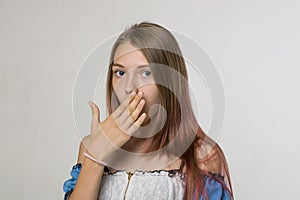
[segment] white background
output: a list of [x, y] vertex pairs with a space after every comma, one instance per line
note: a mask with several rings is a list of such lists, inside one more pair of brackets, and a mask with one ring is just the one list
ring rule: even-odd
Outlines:
[[[75, 78], [80, 65], [94, 47], [109, 37], [121, 31], [127, 26], [145, 20], [158, 23], [170, 29], [184, 34], [203, 46], [215, 64], [222, 78], [226, 92], [226, 117], [224, 127], [218, 141], [225, 153], [229, 164], [236, 199], [300, 199], [299, 180], [300, 157], [297, 152], [300, 147], [299, 125], [300, 113], [298, 104], [300, 100], [299, 87], [299, 66], [300, 38], [299, 17], [300, 3], [296, 1], [252, 0], [245, 1], [237, 0], [176, 1], [166, 0], [139, 1], [135, 0], [113, 1], [6, 1], [0, 0], [0, 7], [0, 112], [1, 151], [0, 192], [0, 199], [63, 199], [62, 183], [69, 178], [72, 165], [76, 164], [79, 140], [72, 113], [72, 91]], [[86, 102], [86, 113], [90, 112]]]

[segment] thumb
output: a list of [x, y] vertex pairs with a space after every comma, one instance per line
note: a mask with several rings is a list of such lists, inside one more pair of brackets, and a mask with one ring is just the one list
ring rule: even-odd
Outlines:
[[100, 122], [100, 111], [97, 105], [91, 101], [88, 102], [90, 107], [92, 111], [92, 124], [99, 124]]

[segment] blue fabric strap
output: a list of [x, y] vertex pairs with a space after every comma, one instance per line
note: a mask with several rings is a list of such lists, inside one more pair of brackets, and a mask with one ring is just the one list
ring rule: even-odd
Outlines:
[[72, 191], [75, 187], [80, 171], [82, 166], [81, 163], [79, 163], [75, 165], [72, 168], [71, 173], [70, 171], [71, 178], [65, 181], [63, 185], [63, 191], [66, 193], [65, 196], [66, 199], [66, 195], [70, 195]]

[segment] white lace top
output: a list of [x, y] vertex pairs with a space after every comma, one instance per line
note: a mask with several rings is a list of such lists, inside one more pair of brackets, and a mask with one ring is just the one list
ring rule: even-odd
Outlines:
[[[105, 200], [138, 200], [158, 199], [161, 200], [182, 200], [184, 196], [185, 186], [185, 173], [182, 172], [183, 163], [180, 168], [181, 169], [165, 170], [141, 171], [137, 170], [133, 173], [128, 173], [124, 170], [118, 170], [111, 173], [107, 167], [104, 168], [104, 172], [102, 178], [98, 195], [98, 199]], [[209, 174], [205, 175], [205, 189], [210, 200], [230, 200], [231, 196], [230, 192], [227, 188], [227, 186], [223, 187], [222, 183], [225, 184], [223, 176], [209, 172]], [[81, 168], [81, 163], [77, 163], [72, 169], [70, 173], [72, 177], [64, 182], [63, 188], [65, 193], [64, 200], [68, 200], [76, 184]], [[199, 200], [203, 200], [203, 196], [201, 196]]]
[[142, 171], [137, 170], [133, 173], [129, 173], [124, 170], [118, 170], [114, 172], [111, 172], [106, 168], [103, 175], [101, 183], [100, 188], [98, 199], [101, 200], [121, 200], [125, 199], [136, 200], [182, 200], [184, 196], [185, 186], [184, 177], [184, 173], [182, 173], [182, 165], [180, 169], [168, 170], [164, 170]]

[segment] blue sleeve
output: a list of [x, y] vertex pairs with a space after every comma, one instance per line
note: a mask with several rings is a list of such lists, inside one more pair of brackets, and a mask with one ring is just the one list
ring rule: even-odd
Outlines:
[[70, 171], [71, 178], [65, 181], [63, 185], [63, 190], [65, 193], [64, 198], [65, 200], [69, 199], [69, 197], [75, 186], [82, 166], [81, 163], [77, 163], [77, 164], [73, 166], [71, 172]]
[[[231, 200], [231, 195], [229, 191], [223, 187], [221, 183], [215, 179], [213, 178], [209, 178], [208, 176], [205, 181], [205, 188], [207, 192], [208, 196], [210, 200]], [[201, 195], [200, 200], [203, 200], [203, 196], [202, 197]]]

